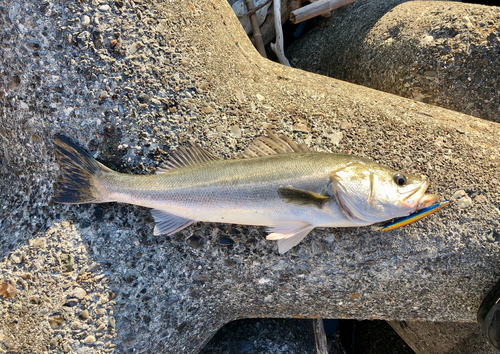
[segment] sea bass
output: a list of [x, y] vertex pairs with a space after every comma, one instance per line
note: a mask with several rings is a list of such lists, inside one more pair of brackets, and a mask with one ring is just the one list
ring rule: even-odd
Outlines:
[[240, 159], [220, 159], [195, 145], [181, 147], [171, 154], [169, 161], [153, 175], [131, 175], [115, 172], [97, 161], [68, 138], [62, 135], [54, 135], [55, 153], [61, 169], [61, 177], [55, 186], [55, 202], [70, 204], [116, 202], [127, 203], [152, 208], [151, 213], [156, 222], [154, 235], [175, 233], [198, 221], [267, 226], [269, 233], [267, 240], [278, 240], [279, 253], [284, 253], [296, 245], [315, 227], [345, 227], [364, 226], [406, 215], [437, 202], [437, 196], [426, 194], [428, 182], [416, 176], [396, 171], [367, 159], [351, 155], [320, 152], [312, 152], [302, 146], [297, 145], [288, 138], [268, 132], [268, 137], [260, 137], [252, 143]]

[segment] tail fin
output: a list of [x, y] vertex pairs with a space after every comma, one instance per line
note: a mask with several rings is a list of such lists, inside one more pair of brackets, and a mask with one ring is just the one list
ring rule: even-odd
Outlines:
[[60, 166], [61, 172], [61, 176], [55, 186], [55, 192], [54, 201], [58, 203], [70, 204], [93, 203], [105, 202], [100, 196], [95, 183], [97, 175], [101, 172], [110, 172], [112, 171], [97, 161], [84, 150], [72, 142], [66, 136], [60, 135], [54, 135], [55, 152], [56, 158]]

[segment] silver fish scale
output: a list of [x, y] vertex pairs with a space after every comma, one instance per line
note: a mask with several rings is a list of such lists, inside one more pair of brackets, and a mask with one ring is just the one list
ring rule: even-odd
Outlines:
[[[249, 218], [256, 225], [269, 225], [270, 219], [283, 218], [287, 220], [309, 220], [318, 218], [318, 211], [313, 208], [283, 202], [278, 195], [278, 187], [291, 187], [321, 193], [330, 181], [330, 173], [356, 159], [365, 163], [374, 164], [371, 161], [349, 155], [310, 152], [300, 153], [282, 154], [250, 159], [216, 160], [177, 169], [163, 174], [147, 176], [137, 176], [114, 173], [105, 175], [99, 181], [108, 200], [129, 203], [167, 211], [174, 214], [200, 221], [239, 223], [248, 223]], [[322, 214], [326, 213], [331, 217], [344, 217], [339, 208], [330, 206]]]

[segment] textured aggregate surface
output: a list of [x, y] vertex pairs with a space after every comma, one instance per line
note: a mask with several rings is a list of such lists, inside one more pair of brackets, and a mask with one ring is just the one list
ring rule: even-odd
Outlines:
[[500, 123], [500, 79], [500, 7], [437, 1], [380, 1], [360, 0], [334, 13], [330, 19], [324, 21], [312, 31], [295, 42], [286, 53], [293, 64], [299, 68], [435, 105]]
[[[140, 1], [42, 2], [3, 0], [0, 7], [0, 71], [0, 271], [8, 291], [0, 303], [0, 347], [1, 351], [102, 353], [157, 352], [197, 353], [222, 325], [239, 317], [416, 319], [472, 322], [483, 295], [499, 277], [500, 215], [499, 124], [271, 63], [258, 57], [224, 0], [153, 3]], [[153, 221], [147, 209], [121, 204], [65, 206], [51, 202], [58, 169], [52, 150], [52, 135], [64, 132], [109, 167], [125, 173], [151, 174], [171, 150], [191, 139], [221, 158], [235, 156], [270, 124], [293, 139], [325, 151], [345, 152], [367, 157], [397, 169], [429, 176], [430, 191], [446, 198], [461, 189], [471, 200], [463, 210], [456, 204], [423, 221], [394, 232], [381, 233], [365, 228], [315, 230], [299, 247], [280, 257], [275, 243], [266, 241], [263, 228], [204, 223], [194, 225], [173, 236], [153, 237]]]

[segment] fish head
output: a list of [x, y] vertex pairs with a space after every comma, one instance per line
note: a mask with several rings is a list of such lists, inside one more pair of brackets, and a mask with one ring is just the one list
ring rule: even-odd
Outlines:
[[331, 182], [328, 188], [328, 194], [335, 196], [343, 212], [352, 219], [357, 219], [366, 224], [374, 223], [398, 217], [406, 216], [419, 209], [433, 204], [439, 200], [437, 196], [425, 193], [429, 185], [426, 180], [414, 175], [396, 171], [382, 165], [369, 161], [362, 161], [349, 164], [345, 167], [335, 171], [331, 175]]

